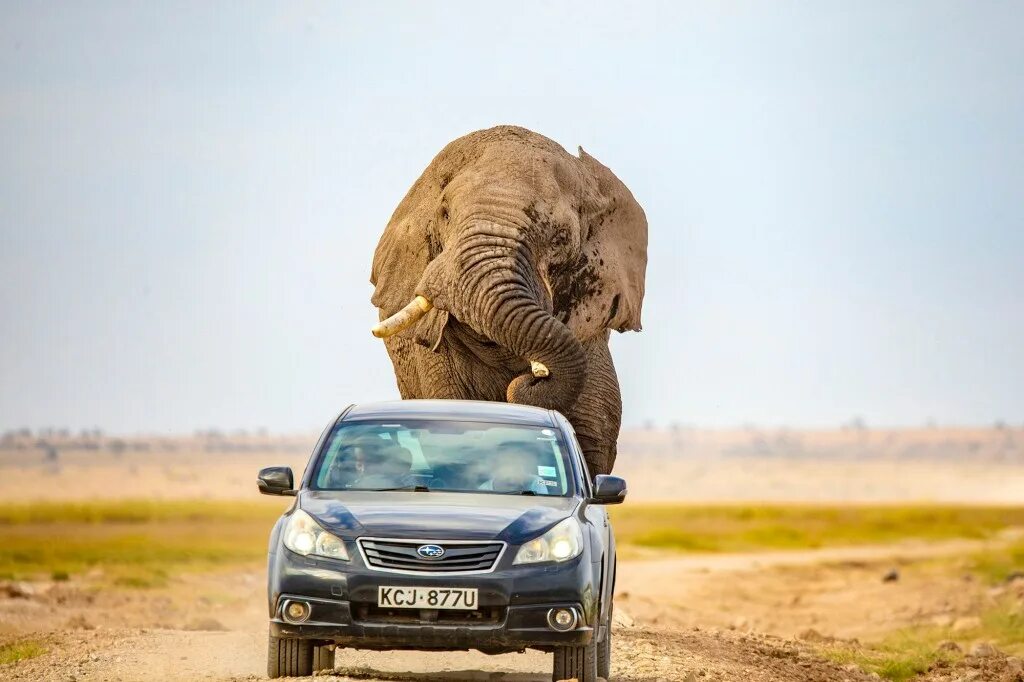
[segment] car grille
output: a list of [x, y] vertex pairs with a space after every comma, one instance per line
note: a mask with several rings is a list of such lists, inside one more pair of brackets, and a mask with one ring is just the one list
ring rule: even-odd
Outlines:
[[[501, 542], [433, 542], [364, 538], [358, 540], [366, 563], [371, 567], [382, 570], [398, 572], [449, 573], [488, 572], [492, 570], [505, 545]], [[438, 545], [445, 550], [444, 555], [437, 559], [424, 558], [418, 554], [417, 549], [425, 544]]]

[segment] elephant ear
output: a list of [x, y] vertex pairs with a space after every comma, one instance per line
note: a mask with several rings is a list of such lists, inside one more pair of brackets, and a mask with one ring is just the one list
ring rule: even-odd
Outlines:
[[591, 202], [585, 198], [581, 216], [582, 238], [580, 259], [565, 272], [565, 278], [559, 284], [571, 297], [554, 306], [580, 338], [589, 338], [606, 329], [613, 329], [620, 332], [641, 330], [641, 312], [644, 294], [647, 259], [647, 221], [643, 210], [626, 187], [607, 167], [579, 147], [579, 157], [589, 175], [596, 182], [597, 194]]
[[[396, 313], [409, 303], [417, 293], [418, 284], [440, 248], [431, 237], [433, 216], [427, 207], [431, 204], [426, 194], [422, 177], [413, 187], [396, 210], [383, 233], [374, 254], [370, 281], [375, 287], [370, 302], [379, 309], [379, 318], [382, 320]], [[448, 312], [434, 308], [416, 324], [396, 336], [410, 339], [432, 350], [436, 350], [448, 320]]]

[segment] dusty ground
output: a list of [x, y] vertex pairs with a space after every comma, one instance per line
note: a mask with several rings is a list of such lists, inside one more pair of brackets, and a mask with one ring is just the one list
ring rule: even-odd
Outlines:
[[[869, 640], [899, 627], [956, 620], [991, 601], [990, 589], [948, 571], [949, 562], [980, 547], [977, 542], [955, 541], [941, 544], [671, 558], [638, 556], [620, 562], [613, 679], [625, 682], [738, 680], [743, 682], [865, 680], [871, 677], [822, 658], [822, 641]], [[838, 502], [871, 501], [1020, 502], [1024, 497], [1024, 429], [777, 432], [672, 430], [624, 432], [617, 472], [630, 480], [630, 499], [693, 501], [773, 500]], [[112, 588], [102, 575], [73, 575], [70, 581], [32, 584], [27, 593], [14, 596], [0, 588], [0, 643], [37, 639], [48, 649], [42, 656], [0, 667], [2, 680], [244, 680], [260, 678], [265, 670], [266, 624], [262, 565], [218, 573], [174, 575], [166, 588], [138, 589]], [[264, 439], [185, 438], [89, 439], [35, 438], [0, 441], [0, 497], [9, 502], [130, 497], [253, 499], [256, 469], [281, 462], [301, 471], [314, 438]], [[365, 653], [341, 651], [334, 679], [539, 682], [550, 679], [550, 657], [539, 652], [491, 657], [480, 654]], [[1020, 660], [999, 655], [982, 659], [970, 656], [951, 668], [930, 673], [928, 682], [1024, 682], [1015, 670]], [[881, 575], [897, 566], [900, 580], [883, 583]], [[942, 561], [948, 570], [933, 570], [929, 561]], [[1018, 596], [1024, 612], [1024, 586]]]
[[[933, 545], [907, 544], [894, 547], [867, 547], [764, 554], [741, 554], [626, 561], [620, 565], [613, 679], [625, 682], [735, 680], [744, 682], [870, 680], [870, 675], [822, 659], [815, 647], [822, 639], [868, 637], [893, 628], [971, 612], [988, 594], [985, 588], [929, 568], [929, 560], [953, 557], [981, 548], [981, 542], [956, 541]], [[266, 640], [262, 569], [255, 566], [247, 570], [177, 577], [168, 588], [151, 590], [97, 590], [87, 577], [66, 582], [33, 585], [35, 594], [0, 599], [0, 632], [5, 639], [32, 634], [50, 649], [40, 657], [0, 668], [0, 677], [25, 680], [248, 680], [263, 676]], [[536, 652], [490, 657], [473, 652], [448, 654], [344, 652], [338, 652], [335, 679], [539, 682], [550, 679], [550, 656]], [[933, 680], [1015, 680], [1014, 659], [999, 658], [979, 663], [990, 667], [973, 670], [968, 663]], [[902, 566], [901, 580], [887, 583], [880, 576], [892, 566]]]

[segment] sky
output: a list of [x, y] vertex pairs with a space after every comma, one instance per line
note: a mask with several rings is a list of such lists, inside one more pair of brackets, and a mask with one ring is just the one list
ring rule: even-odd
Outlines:
[[1024, 6], [1016, 2], [921, 2], [412, 3], [24, 2], [0, 4], [0, 427], [97, 427], [116, 432], [186, 432], [208, 427], [302, 431], [318, 429], [347, 403], [398, 397], [386, 350], [367, 330], [376, 319], [368, 279], [373, 249], [396, 204], [439, 149], [461, 134], [507, 122], [537, 130], [574, 153], [578, 144], [614, 170], [644, 207], [651, 227], [643, 333], [615, 335], [611, 343], [623, 392], [625, 424], [829, 427], [860, 417], [871, 425], [1024, 423]]

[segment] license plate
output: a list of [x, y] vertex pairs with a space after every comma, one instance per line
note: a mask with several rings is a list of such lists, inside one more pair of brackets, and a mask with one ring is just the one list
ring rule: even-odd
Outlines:
[[474, 588], [403, 587], [391, 586], [378, 586], [378, 606], [388, 608], [440, 609], [475, 610], [478, 604], [478, 590]]

